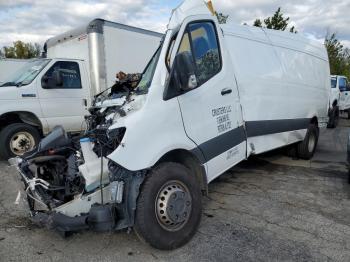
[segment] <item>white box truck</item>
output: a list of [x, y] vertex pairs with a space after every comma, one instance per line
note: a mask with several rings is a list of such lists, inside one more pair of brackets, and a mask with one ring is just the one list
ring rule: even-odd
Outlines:
[[[147, 63], [159, 44], [162, 34], [151, 31], [99, 19], [95, 19], [86, 25], [47, 40], [44, 47], [46, 58], [32, 60], [19, 70], [5, 83], [0, 86], [0, 155], [7, 159], [11, 156], [20, 155], [31, 149], [40, 141], [40, 137], [47, 134], [57, 125], [62, 125], [69, 132], [81, 131], [84, 118], [94, 96], [100, 92], [113, 85], [117, 71], [121, 70], [125, 72], [142, 72]], [[63, 74], [60, 84], [56, 82], [57, 73]]]
[[[207, 191], [207, 184], [238, 163], [253, 155], [289, 145], [294, 145], [300, 158], [310, 159], [315, 152], [320, 128], [327, 126], [330, 89], [330, 73], [327, 53], [323, 45], [298, 35], [249, 26], [221, 25], [203, 2], [191, 0], [183, 2], [172, 14], [164, 40], [150, 61], [135, 92], [107, 114], [105, 122], [94, 127], [81, 137], [80, 142], [67, 138], [62, 128], [57, 128], [39, 144], [38, 148], [24, 157], [10, 160], [19, 168], [33, 220], [40, 224], [64, 232], [90, 228], [98, 231], [134, 228], [139, 236], [154, 247], [162, 249], [174, 249], [188, 242], [195, 233], [200, 221], [202, 209], [201, 194]], [[107, 109], [100, 108], [98, 116]], [[62, 166], [69, 167], [62, 171]], [[61, 187], [61, 191], [53, 190]]]
[[11, 59], [5, 58], [1, 59], [0, 57], [0, 85], [1, 85], [16, 71], [22, 67], [29, 61], [31, 60], [27, 59]]

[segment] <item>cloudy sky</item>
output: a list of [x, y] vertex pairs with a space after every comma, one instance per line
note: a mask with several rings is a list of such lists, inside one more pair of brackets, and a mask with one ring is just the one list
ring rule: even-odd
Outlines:
[[[10, 45], [13, 41], [20, 40], [28, 42], [37, 42], [41, 44], [50, 37], [64, 32], [87, 22], [95, 18], [101, 18], [161, 32], [164, 32], [172, 9], [179, 4], [181, 0], [67, 0], [0, 0], [0, 48], [5, 45]], [[239, 24], [245, 23], [252, 24], [255, 18], [262, 18], [272, 15], [276, 9], [280, 6], [285, 14], [291, 18], [292, 23], [300, 33], [322, 41], [327, 32], [336, 32], [338, 36], [346, 46], [350, 47], [350, 0], [252, 0], [213, 0], [214, 7], [220, 12], [230, 15], [230, 21]]]

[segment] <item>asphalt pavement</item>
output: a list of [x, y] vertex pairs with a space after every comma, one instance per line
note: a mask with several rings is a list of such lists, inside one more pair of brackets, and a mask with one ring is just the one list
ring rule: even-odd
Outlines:
[[197, 233], [189, 244], [174, 251], [161, 251], [154, 249], [139, 241], [134, 233], [121, 232], [107, 233], [81, 232], [65, 239], [56, 233], [33, 225], [22, 210], [14, 204], [17, 193], [17, 185], [15, 181], [16, 171], [5, 162], [0, 162], [0, 261], [309, 261], [350, 261], [350, 186], [347, 182], [346, 149], [346, 140], [350, 124], [350, 120], [342, 119], [338, 128], [322, 130], [317, 151], [312, 161], [297, 160], [286, 156], [278, 150], [258, 157], [251, 158], [230, 170], [209, 185], [209, 196], [203, 198], [204, 206], [203, 217]]

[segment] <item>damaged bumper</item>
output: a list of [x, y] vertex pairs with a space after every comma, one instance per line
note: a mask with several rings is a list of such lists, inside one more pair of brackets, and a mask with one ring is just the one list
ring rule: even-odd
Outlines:
[[140, 186], [144, 180], [145, 172], [133, 172], [126, 170], [119, 166], [113, 165], [110, 171], [113, 173], [112, 182], [102, 188], [102, 193], [100, 188], [92, 192], [82, 192], [81, 194], [75, 195], [73, 199], [63, 204], [53, 207], [48, 202], [42, 195], [46, 190], [52, 190], [53, 187], [45, 180], [35, 177], [31, 171], [31, 162], [17, 157], [9, 160], [9, 164], [16, 167], [18, 174], [16, 178], [19, 190], [16, 202], [22, 208], [28, 212], [33, 223], [40, 226], [63, 233], [74, 232], [82, 230], [91, 229], [95, 231], [102, 231], [118, 230], [133, 226], [137, 199]]

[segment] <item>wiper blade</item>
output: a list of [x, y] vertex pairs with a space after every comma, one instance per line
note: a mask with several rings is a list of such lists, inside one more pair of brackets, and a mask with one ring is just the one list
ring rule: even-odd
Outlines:
[[18, 84], [14, 82], [7, 82], [1, 85], [2, 87], [9, 86], [15, 86]]

